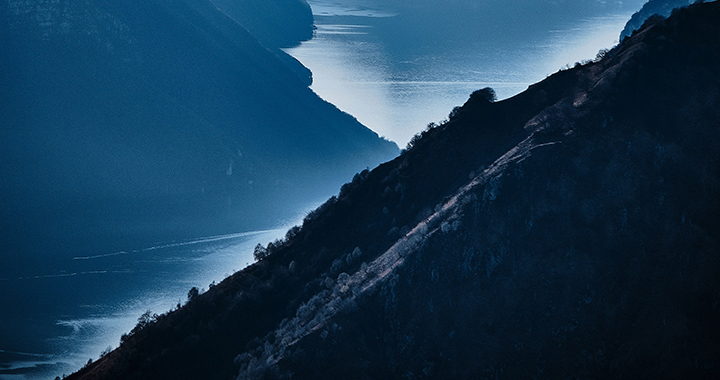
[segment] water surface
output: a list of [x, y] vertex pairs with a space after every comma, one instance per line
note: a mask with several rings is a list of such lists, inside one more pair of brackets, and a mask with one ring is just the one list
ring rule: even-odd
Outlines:
[[60, 262], [56, 270], [17, 277], [0, 277], [0, 319], [4, 322], [0, 329], [0, 379], [50, 379], [76, 371], [91, 358], [95, 361], [103, 350], [118, 347], [120, 335], [131, 330], [143, 312], [163, 313], [185, 302], [190, 288], [195, 287], [207, 289], [212, 282], [216, 283], [253, 262], [252, 251], [257, 243], [265, 244], [284, 235], [286, 228], [249, 232], [179, 241], [163, 242], [139, 249], [74, 256]]
[[[566, 65], [594, 57], [599, 49], [613, 46], [631, 12], [611, 14], [556, 23], [551, 27], [526, 33], [521, 30], [475, 30], [473, 25], [462, 25], [456, 30], [444, 30], [430, 21], [419, 26], [376, 0], [355, 0], [350, 7], [347, 1], [310, 0], [316, 18], [317, 30], [315, 38], [287, 51], [312, 70], [314, 79], [312, 88], [322, 97], [358, 118], [365, 125], [402, 146], [429, 123], [442, 121], [454, 107], [464, 103], [472, 91], [487, 86], [493, 87], [501, 99], [510, 97]], [[120, 336], [133, 328], [139, 315], [147, 310], [162, 313], [185, 301], [188, 290], [192, 287], [206, 288], [252, 262], [252, 248], [258, 243], [266, 243], [283, 235], [286, 228], [152, 244], [140, 248], [110, 251], [100, 248], [93, 252], [49, 254], [56, 261], [45, 263], [34, 272], [13, 276], [0, 271], [0, 346], [0, 380], [50, 378], [75, 371], [90, 358], [96, 359], [102, 350], [118, 345]]]
[[618, 13], [556, 23], [544, 29], [526, 33], [519, 31], [481, 31], [477, 25], [459, 26], [457, 30], [438, 30], [433, 35], [432, 25], [415, 25], [376, 2], [355, 0], [351, 6], [346, 2], [317, 0], [309, 1], [315, 15], [317, 30], [313, 39], [287, 51], [313, 71], [312, 89], [322, 97], [352, 115], [379, 134], [404, 146], [411, 137], [431, 122], [442, 122], [455, 106], [462, 105], [472, 91], [488, 86], [493, 87], [501, 99], [511, 97], [562, 68], [580, 61], [594, 58], [600, 49], [609, 48], [617, 43], [618, 36], [632, 12]]

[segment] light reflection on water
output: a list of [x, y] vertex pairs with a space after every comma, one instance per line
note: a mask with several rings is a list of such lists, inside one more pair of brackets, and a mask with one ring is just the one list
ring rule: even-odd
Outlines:
[[[370, 19], [393, 15], [370, 8], [337, 9], [327, 5], [321, 11], [316, 38], [288, 51], [313, 71], [314, 81], [312, 88], [322, 97], [353, 115], [366, 125], [402, 146], [428, 123], [442, 121], [454, 106], [461, 105], [472, 91], [487, 86], [493, 87], [500, 98], [510, 97], [565, 65], [593, 57], [600, 48], [612, 46], [629, 14], [616, 15], [579, 21], [577, 25], [552, 31], [549, 38], [532, 44], [521, 42], [511, 47], [499, 47], [480, 40], [473, 46], [440, 50], [429, 49], [402, 56], [389, 51], [376, 36]], [[51, 378], [75, 370], [109, 346], [116, 347], [122, 334], [130, 331], [145, 310], [161, 313], [184, 301], [190, 287], [207, 288], [210, 282], [217, 282], [252, 262], [252, 248], [258, 243], [266, 243], [284, 235], [284, 229], [164, 244], [133, 251], [105, 252], [75, 257], [66, 272], [42, 273], [29, 277], [0, 279], [0, 310], [4, 321], [27, 315], [33, 317], [0, 331], [4, 334], [24, 330], [37, 329], [38, 344], [12, 345], [10, 335], [2, 335], [0, 350], [0, 380], [22, 378]], [[29, 309], [9, 310], [20, 303], [11, 300], [18, 295], [33, 295], [36, 306], [22, 304]], [[22, 377], [10, 373], [13, 367], [27, 367], [37, 365], [47, 369]], [[353, 15], [352, 22], [340, 23], [334, 17]], [[40, 348], [48, 344], [54, 348], [49, 352]]]
[[368, 14], [358, 14], [357, 9], [347, 8], [329, 1], [311, 1], [316, 17], [317, 31], [313, 39], [287, 51], [312, 71], [314, 80], [311, 88], [321, 97], [354, 116], [361, 122], [379, 134], [404, 146], [411, 137], [430, 123], [444, 120], [453, 107], [463, 104], [474, 90], [488, 86], [494, 87], [499, 99], [511, 97], [563, 67], [580, 61], [594, 58], [599, 49], [612, 47], [630, 14], [617, 14], [580, 20], [557, 30], [550, 30], [542, 37], [532, 41], [525, 40], [499, 44], [479, 39], [471, 45], [424, 46], [416, 51], [389, 51], [380, 34], [384, 28], [376, 28], [380, 19], [374, 15], [382, 12], [369, 6], [362, 9]]
[[[255, 245], [269, 242], [282, 237], [288, 228], [210, 237], [188, 241], [160, 244], [134, 251], [78, 257], [67, 263], [66, 273], [54, 274], [41, 274], [19, 278], [5, 278], [0, 283], [2, 294], [10, 296], [0, 302], [3, 312], [12, 312], [27, 316], [28, 321], [11, 321], [19, 324], [17, 330], [37, 329], [33, 338], [37, 342], [22, 342], [27, 336], [4, 336], [0, 348], [0, 380], [21, 379], [52, 379], [64, 373], [68, 374], [78, 369], [90, 359], [97, 359], [100, 353], [108, 347], [117, 347], [121, 335], [131, 330], [142, 313], [148, 310], [160, 314], [185, 301], [189, 289], [194, 286], [207, 289], [212, 282], [216, 283], [253, 262], [252, 252]], [[10, 299], [15, 292], [31, 296], [36, 300], [35, 307]], [[23, 375], [12, 373], [17, 369], [22, 370]]]

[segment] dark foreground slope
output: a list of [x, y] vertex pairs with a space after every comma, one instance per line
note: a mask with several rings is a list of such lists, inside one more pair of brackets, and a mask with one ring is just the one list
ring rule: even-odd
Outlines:
[[9, 272], [31, 267], [28, 257], [39, 267], [50, 252], [107, 252], [106, 242], [142, 235], [154, 240], [179, 236], [186, 237], [273, 226], [281, 219], [294, 215], [293, 205], [328, 197], [328, 188], [336, 188], [358, 170], [394, 158], [398, 148], [315, 95], [309, 88], [310, 72], [281, 51], [264, 47], [238, 23], [220, 11], [209, 0], [91, 1], [34, 1], [3, 1], [0, 11], [0, 163], [3, 267]]
[[71, 377], [75, 379], [286, 378], [302, 379], [405, 378], [648, 378], [716, 378], [720, 373], [720, 256], [720, 22], [720, 4], [710, 3], [691, 7], [641, 30], [597, 62], [560, 72], [511, 99], [492, 104], [479, 91], [446, 122], [426, 132], [399, 158], [359, 175], [336, 196], [306, 218], [302, 228], [290, 230], [287, 239], [270, 244], [267, 257], [188, 302], [183, 308], [138, 325], [120, 348]]
[[626, 24], [620, 35], [620, 41], [628, 37], [635, 31], [641, 28], [644, 22], [653, 15], [657, 15], [663, 17], [668, 17], [674, 9], [685, 7], [696, 1], [693, 0], [650, 0], [638, 11], [632, 15], [631, 19]]

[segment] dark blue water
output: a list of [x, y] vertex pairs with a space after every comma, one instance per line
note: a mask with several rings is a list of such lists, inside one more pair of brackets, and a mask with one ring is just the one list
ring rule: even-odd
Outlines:
[[50, 378], [79, 369], [90, 358], [97, 359], [100, 353], [109, 347], [117, 347], [120, 336], [130, 330], [144, 311], [162, 313], [185, 301], [188, 290], [192, 287], [205, 288], [253, 262], [252, 249], [258, 243], [266, 243], [284, 235], [286, 228], [274, 230], [249, 232], [181, 241], [163, 242], [139, 249], [70, 256], [58, 261], [56, 268], [19, 276], [4, 274], [0, 281], [0, 338], [0, 379]]

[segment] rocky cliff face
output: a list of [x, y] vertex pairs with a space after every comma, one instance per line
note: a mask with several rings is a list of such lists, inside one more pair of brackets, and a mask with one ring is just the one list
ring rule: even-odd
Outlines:
[[557, 73], [515, 97], [494, 104], [480, 91], [450, 115], [450, 121], [422, 133], [400, 157], [371, 171], [361, 172], [325, 205], [308, 215], [301, 228], [289, 230], [287, 238], [257, 252], [264, 259], [193, 299], [180, 309], [158, 317], [129, 334], [121, 347], [72, 378], [374, 378], [716, 378], [720, 372], [720, 246], [720, 107], [720, 5], [713, 3], [694, 6], [646, 26], [598, 61]]

